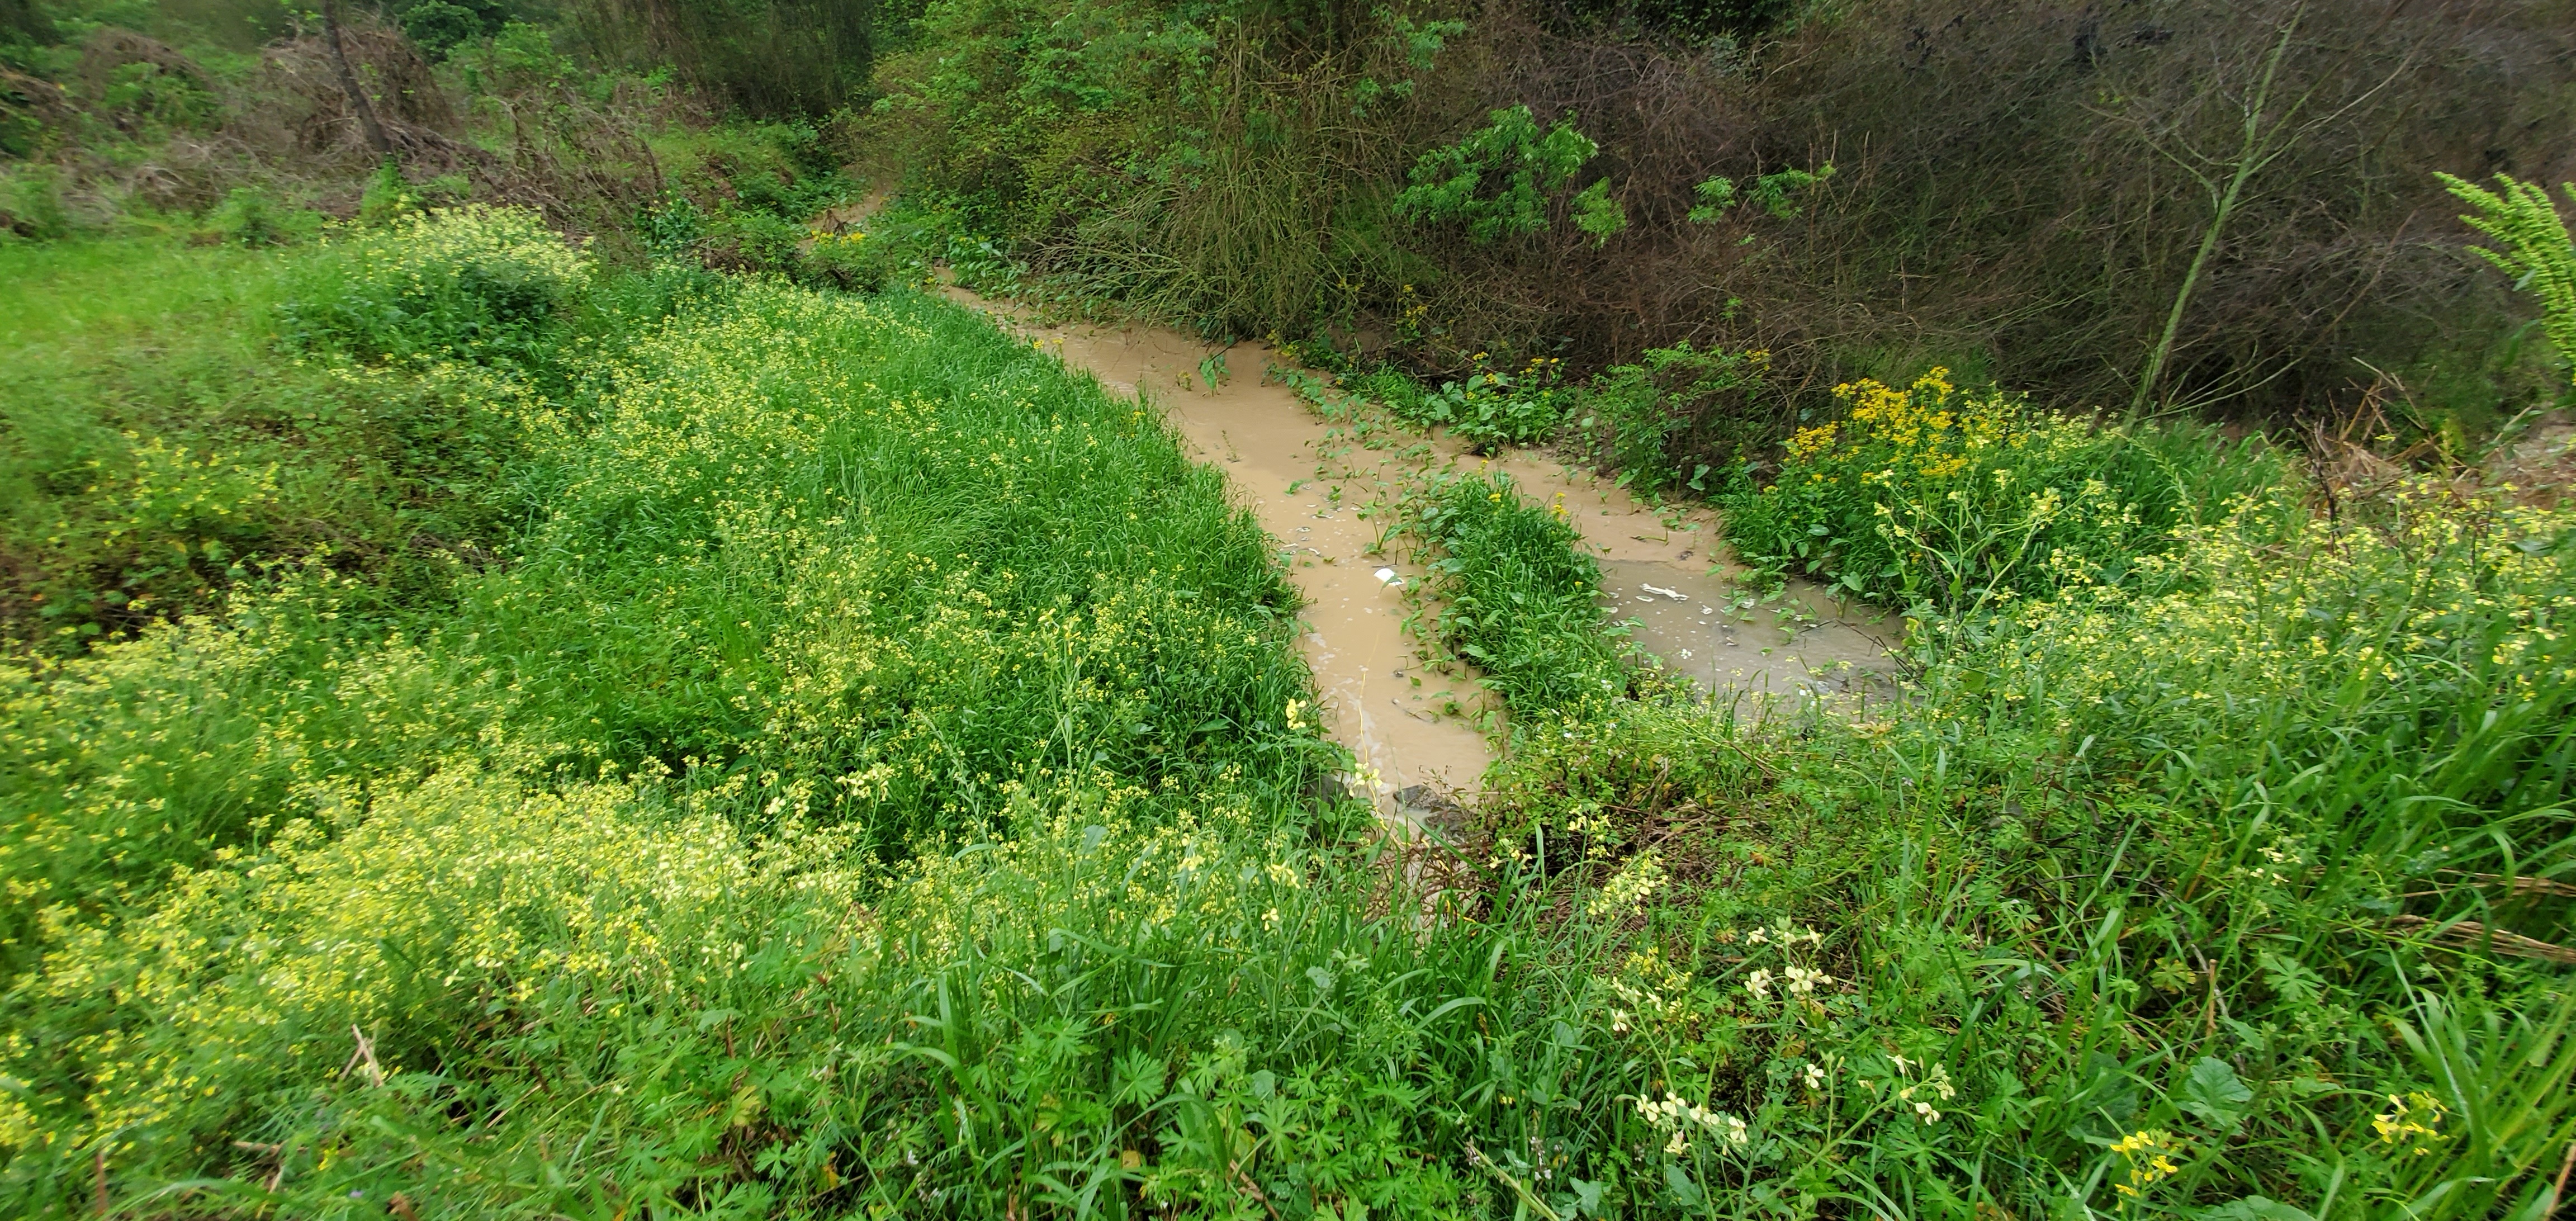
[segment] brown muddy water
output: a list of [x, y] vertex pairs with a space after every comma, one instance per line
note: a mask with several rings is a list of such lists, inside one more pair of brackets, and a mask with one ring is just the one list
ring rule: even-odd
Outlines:
[[1136, 395], [1162, 412], [1197, 457], [1220, 468], [1279, 548], [1307, 604], [1300, 613], [1300, 641], [1322, 696], [1321, 722], [1362, 764], [1356, 782], [1407, 823], [1443, 795], [1471, 795], [1495, 752], [1489, 732], [1501, 723], [1500, 703], [1468, 670], [1439, 674], [1423, 666], [1405, 629], [1407, 594], [1423, 575], [1389, 542], [1399, 488], [1434, 466], [1500, 470], [1539, 501], [1561, 501], [1604, 569], [1604, 599], [1648, 652], [1750, 711], [1849, 689], [1891, 668], [1886, 648], [1895, 626], [1846, 611], [1798, 585], [1771, 599], [1740, 583], [1715, 542], [1717, 521], [1705, 508], [1650, 505], [1584, 470], [1527, 449], [1479, 459], [1441, 438], [1408, 437], [1379, 449], [1358, 444], [1349, 427], [1321, 417], [1268, 371], [1285, 364], [1267, 345], [1244, 343], [1218, 348], [1160, 328], [1052, 322], [1023, 307], [948, 286], [947, 295], [1120, 393]]

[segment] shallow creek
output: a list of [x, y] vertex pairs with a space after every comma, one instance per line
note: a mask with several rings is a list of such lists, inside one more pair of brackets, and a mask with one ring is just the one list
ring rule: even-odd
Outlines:
[[[1280, 360], [1265, 344], [1241, 343], [1220, 350], [1160, 328], [1049, 323], [1023, 307], [949, 286], [948, 295], [1122, 394], [1138, 394], [1163, 412], [1197, 457], [1225, 471], [1241, 499], [1279, 547], [1307, 604], [1300, 613], [1301, 642], [1324, 703], [1320, 720], [1363, 764], [1382, 807], [1429, 805], [1426, 794], [1471, 793], [1494, 753], [1484, 728], [1499, 721], [1499, 703], [1467, 670], [1445, 675], [1419, 667], [1405, 627], [1406, 593], [1422, 576], [1393, 546], [1377, 550], [1394, 523], [1389, 507], [1400, 485], [1432, 466], [1499, 469], [1540, 501], [1561, 501], [1604, 568], [1604, 599], [1646, 649], [1726, 699], [1798, 699], [1851, 688], [1860, 676], [1887, 670], [1888, 625], [1845, 613], [1809, 588], [1766, 602], [1732, 578], [1739, 571], [1716, 550], [1714, 516], [1700, 507], [1651, 506], [1592, 474], [1527, 449], [1479, 459], [1439, 437], [1370, 450], [1267, 374]], [[1202, 372], [1222, 369], [1212, 389]]]

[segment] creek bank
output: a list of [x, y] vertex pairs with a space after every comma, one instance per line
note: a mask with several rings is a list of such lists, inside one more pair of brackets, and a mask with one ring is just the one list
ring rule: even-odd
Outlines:
[[1300, 614], [1300, 642], [1322, 698], [1319, 721], [1354, 755], [1380, 808], [1416, 824], [1473, 791], [1494, 757], [1503, 705], [1468, 666], [1441, 674], [1421, 663], [1407, 625], [1424, 572], [1389, 542], [1402, 489], [1437, 470], [1507, 473], [1526, 496], [1561, 507], [1603, 569], [1603, 602], [1650, 655], [1749, 711], [1862, 687], [1892, 670], [1893, 619], [1867, 617], [1802, 582], [1766, 596], [1722, 549], [1716, 515], [1702, 505], [1655, 505], [1586, 470], [1528, 448], [1477, 457], [1447, 437], [1416, 437], [1407, 445], [1363, 445], [1351, 426], [1321, 417], [1273, 372], [1296, 368], [1263, 343], [1215, 347], [1159, 327], [1054, 321], [1021, 304], [991, 299], [951, 284], [941, 291], [1027, 342], [1160, 410], [1196, 457], [1225, 471], [1243, 503], [1272, 537], [1306, 603]]

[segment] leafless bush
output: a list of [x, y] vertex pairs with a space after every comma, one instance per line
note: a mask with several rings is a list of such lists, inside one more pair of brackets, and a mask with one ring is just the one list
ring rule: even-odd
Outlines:
[[[2202, 281], [2182, 312], [2161, 402], [2274, 416], [2324, 410], [2349, 391], [2356, 354], [2393, 366], [2487, 344], [2508, 313], [2459, 252], [2463, 237], [2433, 171], [2563, 173], [2576, 153], [2566, 110], [2576, 16], [2562, 0], [2411, 4], [2398, 0], [2149, 0], [2106, 7], [2030, 0], [1918, 0], [1872, 9], [1871, 18], [1804, 32], [1777, 51], [1760, 84], [1769, 118], [1759, 152], [1777, 161], [1833, 159], [1844, 171], [1787, 258], [1794, 295], [1750, 283], [1746, 298], [1838, 366], [1985, 354], [2020, 382], [2075, 404], [2127, 402], [2203, 241], [2212, 241]], [[2273, 135], [2269, 158], [2248, 177], [2227, 225], [2213, 234], [2215, 191], [2235, 170], [2250, 124]], [[2260, 111], [2248, 115], [2263, 63], [2281, 46], [2278, 77]]]
[[750, 7], [704, 0], [576, 0], [566, 12], [594, 57], [608, 63], [671, 64], [697, 85], [753, 114], [818, 114], [846, 104], [863, 93], [872, 54], [877, 6], [838, 0], [776, 0]]
[[[1231, 34], [1187, 97], [1206, 158], [1185, 174], [1137, 175], [1133, 155], [1177, 126], [1130, 115], [1012, 145], [915, 134], [906, 156], [952, 191], [1033, 201], [1016, 214], [1040, 268], [1088, 277], [1171, 318], [1232, 330], [1298, 330], [1324, 320], [1383, 335], [1411, 308], [1428, 313], [1413, 359], [1452, 368], [1481, 348], [1561, 352], [1579, 372], [1682, 340], [1771, 349], [1780, 379], [1821, 407], [1826, 386], [1938, 363], [2033, 391], [2055, 405], [2284, 420], [2344, 414], [2354, 401], [2357, 360], [2404, 372], [2447, 410], [2499, 418], [2544, 388], [2531, 358], [2498, 345], [2527, 307], [2472, 260], [2433, 171], [2576, 177], [2576, 0], [1884, 0], [1746, 47], [1594, 35], [1517, 0], [1490, 0], [1466, 15], [1469, 23], [1403, 107], [1353, 108], [1356, 82], [1397, 78], [1362, 38], [1333, 43], [1247, 26]], [[1560, 222], [1548, 233], [1487, 243], [1395, 221], [1385, 206], [1417, 153], [1474, 129], [1490, 108], [1519, 103], [1547, 122], [1569, 114], [1603, 149], [1577, 186], [1605, 176], [1631, 224], [1602, 244]], [[1837, 172], [1794, 218], [1739, 208], [1712, 225], [1687, 221], [1695, 183], [1832, 164]], [[991, 120], [923, 113], [900, 121], [931, 130]]]
[[[310, 156], [356, 157], [372, 163], [374, 155], [363, 137], [360, 121], [334, 72], [324, 35], [311, 32], [265, 48], [254, 90], [263, 97], [286, 104], [260, 108], [241, 120], [245, 132], [278, 139], [280, 152], [291, 150]], [[344, 27], [343, 36], [350, 65], [399, 151], [455, 156], [438, 146], [461, 128], [455, 107], [418, 50], [396, 30], [353, 21]]]

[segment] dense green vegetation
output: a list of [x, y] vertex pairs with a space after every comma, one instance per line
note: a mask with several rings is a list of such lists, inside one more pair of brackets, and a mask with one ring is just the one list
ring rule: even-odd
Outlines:
[[[486, 372], [517, 452], [494, 489], [530, 514], [480, 563], [454, 554], [440, 603], [373, 605], [380, 583], [308, 562], [235, 599], [226, 616], [168, 624], [73, 658], [16, 665], [7, 734], [11, 884], [10, 1179], [22, 1205], [43, 1206], [104, 1149], [137, 1187], [235, 1161], [226, 1141], [264, 1133], [310, 1191], [314, 1156], [345, 1167], [350, 1130], [295, 1066], [365, 1028], [380, 1063], [425, 1075], [359, 1109], [405, 1097], [419, 1124], [460, 1106], [497, 1116], [570, 1053], [541, 1053], [513, 1078], [502, 1037], [558, 1004], [585, 1018], [628, 991], [674, 1009], [618, 1015], [639, 1048], [675, 1021], [732, 1044], [703, 1014], [725, 1007], [720, 993], [669, 993], [708, 967], [648, 884], [683, 886], [736, 914], [787, 915], [777, 898], [817, 885], [836, 928], [918, 851], [1067, 819], [1169, 841], [1184, 888], [1199, 868], [1188, 827], [1243, 851], [1302, 852], [1310, 778], [1332, 755], [1289, 722], [1307, 681], [1284, 641], [1283, 592], [1260, 536], [1146, 414], [1003, 340], [958, 310], [916, 298], [830, 300], [783, 286], [692, 283], [666, 323], [633, 318], [560, 399], [525, 378]], [[504, 305], [534, 282], [612, 298], [637, 288], [563, 248], [524, 245], [520, 218], [464, 211], [363, 240], [368, 257], [327, 249], [284, 257], [284, 274], [337, 289], [279, 314], [283, 329], [413, 292], [422, 268], [439, 266]], [[272, 944], [338, 940], [366, 929], [361, 959], [273, 961]], [[633, 976], [641, 962], [592, 938], [628, 935], [669, 945], [670, 980]], [[778, 888], [772, 900], [704, 871], [739, 849]], [[666, 1192], [690, 1190], [704, 1145], [682, 1144]], [[491, 301], [444, 311], [460, 341], [490, 320]], [[373, 374], [398, 385], [462, 375], [443, 363]], [[401, 1177], [408, 1139], [366, 1173]], [[603, 972], [590, 986], [560, 973], [579, 963]], [[520, 1109], [540, 1145], [548, 1121]]]
[[[1872, 709], [1779, 714], [1755, 728], [1670, 694], [1556, 704], [1514, 701], [1524, 727], [1484, 806], [1507, 885], [1550, 894], [1562, 917], [1624, 918], [1635, 953], [1596, 978], [1617, 1047], [1656, 1068], [1685, 1101], [1722, 1112], [1670, 1166], [1708, 1176], [1647, 1185], [1634, 1206], [1689, 1207], [1698, 1183], [1721, 1211], [1802, 1211], [1834, 1200], [1875, 1215], [2120, 1211], [2235, 1216], [2545, 1213], [2571, 1122], [2562, 1076], [2573, 1069], [2564, 965], [2499, 930], [2543, 928], [2563, 942], [2573, 683], [2563, 631], [2576, 545], [2571, 519], [2414, 488], [2376, 525], [2280, 526], [2282, 508], [2249, 502], [2159, 559], [2164, 593], [2139, 597], [2110, 584], [1927, 635], [1910, 698]], [[1468, 483], [1418, 527], [1456, 559], [1461, 586], [1565, 562], [1561, 530], [1502, 486]], [[1569, 642], [1530, 642], [1499, 672], [1561, 671]]]
[[[2351, 4], [2145, 5], [2131, 30], [2041, 6], [1749, 3], [1369, 8], [1071, 0], [905, 6], [403, 0], [310, 16], [245, 0], [0, 5], [0, 1210], [32, 1216], [1844, 1217], [2548, 1218], [2576, 1151], [2576, 522], [2546, 429], [2567, 397], [2576, 243], [2527, 169], [2562, 157], [2566, 29], [2547, 3], [2441, 18]], [[1372, 510], [1427, 567], [1420, 661], [1472, 664], [1509, 707], [1502, 755], [1445, 845], [1390, 842], [1314, 714], [1291, 569], [1157, 414], [918, 288], [937, 269], [989, 291], [1282, 341], [1288, 381], [1368, 444], [1554, 445], [1645, 497], [1707, 497], [1758, 583], [1810, 579], [1908, 616], [1896, 678], [1764, 707], [1678, 680], [1605, 618], [1578, 516], [1495, 477], [1429, 470]]]

